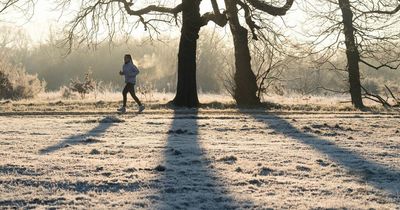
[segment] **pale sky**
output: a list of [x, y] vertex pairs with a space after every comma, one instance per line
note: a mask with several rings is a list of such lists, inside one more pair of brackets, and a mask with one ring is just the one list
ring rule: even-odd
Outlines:
[[[49, 31], [51, 27], [53, 30], [58, 30], [62, 28], [68, 20], [72, 19], [73, 16], [65, 14], [60, 18], [60, 11], [55, 11], [55, 3], [48, 3], [51, 1], [41, 1], [39, 0], [35, 8], [35, 12], [32, 18], [27, 22], [23, 16], [14, 14], [10, 12], [2, 16], [2, 24], [0, 21], [0, 25], [3, 24], [17, 26], [25, 30], [31, 38], [35, 43], [44, 42], [48, 37]], [[297, 12], [296, 6], [293, 7], [289, 13], [284, 19], [288, 21], [285, 22], [291, 26], [298, 26], [303, 20], [301, 15]], [[204, 13], [208, 11], [212, 11], [212, 9], [210, 1], [203, 1], [201, 5], [201, 13]], [[136, 34], [146, 35], [146, 33], [141, 25], [133, 32]], [[179, 28], [172, 28], [173, 33], [179, 34]], [[223, 2], [219, 2], [221, 6], [224, 5]]]

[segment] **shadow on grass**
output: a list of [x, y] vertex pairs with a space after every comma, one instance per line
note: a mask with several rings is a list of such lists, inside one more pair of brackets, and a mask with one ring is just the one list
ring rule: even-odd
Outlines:
[[128, 183], [113, 182], [93, 183], [86, 181], [78, 181], [74, 182], [62, 181], [57, 181], [37, 180], [26, 178], [28, 179], [21, 178], [13, 180], [0, 180], [0, 185], [7, 186], [7, 185], [16, 186], [25, 186], [35, 188], [43, 188], [49, 190], [59, 190], [72, 191], [77, 193], [98, 192], [103, 192], [118, 193], [122, 191], [131, 192], [135, 192], [141, 187], [143, 187], [139, 181]]
[[[51, 192], [55, 192], [61, 190], [77, 193], [89, 193], [89, 192], [106, 193], [136, 192], [143, 187], [139, 181], [127, 183], [114, 182], [92, 183], [85, 181], [70, 182], [66, 181], [53, 181], [18, 178], [14, 180], [0, 180], [0, 185], [7, 188], [9, 187], [13, 188], [16, 186], [20, 187], [25, 186], [30, 188], [41, 189], [45, 189]], [[41, 198], [32, 197], [32, 200], [26, 199], [0, 199], [0, 207], [8, 209], [8, 207], [14, 209], [24, 208], [28, 205], [48, 205], [52, 206], [63, 205], [71, 205], [71, 200], [65, 197], [53, 198], [49, 198], [45, 197], [39, 197]], [[80, 198], [85, 199], [85, 196]]]
[[276, 115], [266, 113], [258, 114], [243, 111], [242, 113], [249, 115], [256, 119], [265, 123], [270, 128], [274, 130], [303, 144], [310, 146], [315, 150], [327, 156], [329, 159], [337, 164], [342, 166], [347, 169], [349, 174], [353, 175], [359, 178], [359, 180], [374, 187], [385, 191], [395, 197], [399, 196], [400, 190], [400, 172], [396, 170], [367, 159], [358, 154], [354, 151], [340, 147], [331, 141], [319, 137], [311, 134], [305, 133], [295, 127], [286, 120]]
[[104, 134], [108, 129], [120, 121], [113, 121], [111, 117], [106, 117], [98, 121], [99, 123], [96, 127], [84, 134], [74, 135], [68, 137], [64, 139], [60, 142], [54, 145], [45, 148], [38, 151], [42, 155], [43, 155], [55, 152], [63, 148], [75, 145], [82, 144], [88, 144], [95, 143], [98, 141], [95, 139], [86, 139], [89, 138], [94, 137], [98, 137]]
[[164, 153], [164, 160], [165, 171], [160, 171], [160, 176], [158, 185], [160, 186], [159, 195], [159, 201], [156, 201], [156, 209], [233, 209], [238, 208], [237, 202], [229, 195], [223, 183], [220, 182], [214, 170], [211, 166], [211, 160], [207, 159], [206, 151], [200, 146], [199, 138], [198, 111], [193, 109], [190, 113], [180, 114], [175, 109], [173, 120], [168, 135], [166, 147]]

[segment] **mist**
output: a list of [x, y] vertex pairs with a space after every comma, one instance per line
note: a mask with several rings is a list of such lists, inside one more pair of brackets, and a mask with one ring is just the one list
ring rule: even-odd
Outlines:
[[[117, 40], [112, 43], [102, 43], [94, 47], [81, 46], [75, 47], [68, 55], [66, 49], [62, 44], [63, 38], [52, 34], [48, 40], [39, 44], [33, 44], [27, 33], [20, 29], [11, 27], [3, 27], [0, 36], [0, 49], [2, 56], [7, 58], [12, 64], [22, 67], [30, 74], [37, 74], [38, 78], [46, 83], [46, 91], [56, 91], [64, 86], [68, 87], [72, 79], [81, 78], [87, 71], [91, 71], [94, 79], [114, 91], [120, 91], [124, 83], [123, 79], [118, 73], [122, 67], [124, 54], [131, 54], [141, 72], [138, 81], [138, 85], [159, 92], [175, 92], [177, 79], [177, 55], [179, 40], [173, 37], [163, 37], [159, 40], [150, 41], [145, 38], [136, 39], [134, 38]], [[338, 94], [334, 90], [342, 90], [347, 88], [346, 72], [329, 70], [328, 66], [316, 66], [312, 57], [300, 58], [289, 58], [287, 56], [278, 58], [285, 60], [285, 69], [274, 69], [270, 74], [274, 79], [263, 94], [277, 94], [281, 95], [294, 93], [304, 95], [315, 95]], [[234, 58], [232, 45], [228, 36], [214, 30], [207, 29], [201, 32], [198, 46], [197, 59], [197, 85], [200, 93], [228, 93], [230, 88], [228, 84], [233, 81], [234, 63]], [[388, 84], [396, 92], [400, 91], [398, 79], [400, 72], [386, 69], [375, 70], [364, 66], [362, 72], [363, 84], [370, 90], [375, 93], [382, 91], [382, 84]], [[254, 69], [266, 68], [268, 66], [260, 66], [260, 56], [268, 57], [268, 54], [252, 51], [253, 57], [252, 64]], [[339, 53], [334, 61], [336, 65], [345, 67], [345, 60], [344, 53]], [[252, 46], [257, 46], [258, 42], [252, 42]]]

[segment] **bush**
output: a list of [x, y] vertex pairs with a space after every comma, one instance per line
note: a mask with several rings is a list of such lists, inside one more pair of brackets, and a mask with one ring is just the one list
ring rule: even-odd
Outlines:
[[362, 86], [366, 89], [371, 93], [374, 94], [381, 94], [382, 90], [382, 87], [384, 83], [383, 81], [379, 81], [379, 79], [373, 78], [368, 78], [362, 81]]
[[96, 81], [92, 78], [92, 74], [91, 70], [88, 70], [85, 74], [84, 80], [82, 82], [78, 79], [72, 79], [70, 84], [69, 87], [71, 91], [79, 93], [82, 99], [84, 99], [86, 95], [96, 89]]
[[15, 100], [26, 99], [35, 97], [38, 93], [43, 92], [46, 84], [44, 81], [40, 81], [36, 75], [31, 75], [27, 73], [23, 67], [12, 64], [3, 57], [0, 60], [0, 99], [10, 99]]
[[69, 87], [62, 86], [60, 89], [61, 95], [63, 99], [69, 99], [73, 98], [74, 94], [72, 91]]
[[143, 78], [141, 79], [145, 82], [138, 82], [137, 85], [137, 93], [141, 94], [142, 95], [144, 99], [142, 100], [149, 102], [154, 101], [154, 92], [156, 92], [156, 89], [152, 83], [148, 82], [149, 81], [145, 78]]

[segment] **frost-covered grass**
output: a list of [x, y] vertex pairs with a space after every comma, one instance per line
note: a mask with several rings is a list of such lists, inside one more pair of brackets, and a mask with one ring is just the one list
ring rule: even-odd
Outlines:
[[[69, 98], [63, 98], [62, 91], [52, 91], [50, 92], [44, 92], [40, 94], [33, 100], [22, 100], [21, 103], [26, 102], [42, 102], [61, 101], [59, 100], [66, 101], [83, 101], [87, 102], [106, 101], [122, 101], [122, 93], [118, 92], [110, 91], [96, 91], [86, 95], [84, 99], [81, 99], [79, 95], [74, 94]], [[136, 93], [139, 98], [143, 101], [149, 103], [165, 103], [173, 99], [175, 95], [174, 93], [164, 92], [152, 92], [143, 94], [136, 89]], [[206, 94], [199, 94], [199, 100], [205, 103], [209, 103], [209, 102], [217, 100], [222, 103], [233, 103], [233, 99], [229, 95], [221, 94], [212, 94], [208, 93]], [[132, 100], [129, 95], [128, 93], [128, 100]]]
[[[122, 104], [122, 97], [121, 93], [108, 91], [102, 92], [97, 92], [89, 94], [83, 99], [76, 95], [70, 98], [62, 98], [62, 91], [48, 92], [39, 94], [39, 96], [32, 100], [8, 101], [0, 101], [0, 111], [7, 112], [69, 112], [73, 111], [78, 112], [94, 112], [98, 113], [113, 112]], [[246, 107], [253, 109], [255, 108], [260, 109], [291, 111], [326, 111], [330, 112], [335, 111], [358, 111], [352, 107], [349, 97], [341, 95], [333, 96], [304, 96], [293, 94], [282, 96], [277, 95], [265, 96], [263, 99], [263, 106], [259, 107]], [[199, 99], [202, 109], [218, 109], [222, 110], [231, 109], [238, 109], [234, 101], [231, 96], [222, 94], [199, 94]], [[158, 110], [168, 108], [167, 103], [174, 98], [174, 93], [169, 93], [151, 92], [153, 93], [142, 94], [138, 93], [138, 97], [146, 106], [146, 110]], [[399, 108], [387, 109], [378, 104], [365, 100], [364, 103], [368, 106], [370, 111], [399, 111]], [[137, 109], [136, 105], [128, 95], [129, 109]]]
[[113, 208], [120, 209], [268, 209], [395, 209], [400, 207], [400, 114], [393, 112], [376, 113], [368, 112], [280, 112], [256, 110], [212, 109], [188, 110], [152, 109], [139, 116], [131, 112], [125, 115], [112, 114], [110, 108], [101, 108], [110, 112], [69, 114], [66, 110], [62, 113], [51, 115], [36, 114], [27, 116], [22, 112], [11, 112], [0, 117], [0, 208], [16, 207], [21, 208], [72, 208], [95, 209]]

